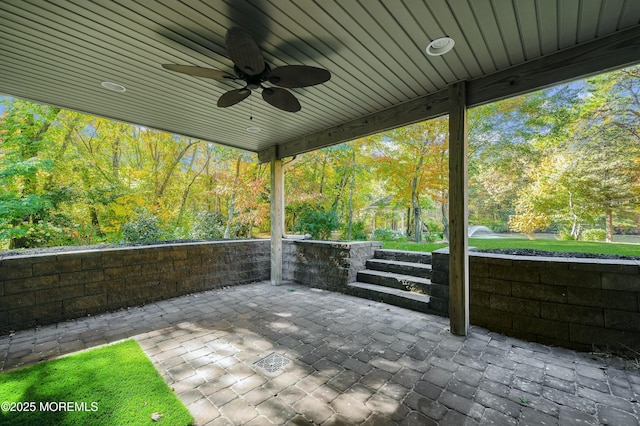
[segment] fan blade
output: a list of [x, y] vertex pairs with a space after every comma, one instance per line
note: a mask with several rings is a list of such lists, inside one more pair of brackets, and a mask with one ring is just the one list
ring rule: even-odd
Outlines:
[[222, 71], [213, 69], [196, 66], [183, 65], [169, 64], [162, 64], [162, 67], [171, 71], [178, 72], [198, 77], [211, 78], [211, 79], [220, 80], [231, 79], [235, 81], [236, 77], [235, 77]]
[[265, 66], [265, 62], [260, 49], [258, 45], [251, 35], [243, 29], [235, 27], [228, 30], [225, 39], [228, 55], [237, 67], [245, 73], [249, 75], [258, 75], [264, 71]]
[[217, 107], [229, 107], [238, 103], [245, 99], [250, 95], [251, 91], [246, 88], [238, 89], [229, 91], [220, 96], [217, 102]]
[[275, 107], [285, 111], [292, 112], [296, 112], [300, 110], [301, 106], [299, 102], [292, 93], [285, 89], [279, 88], [265, 88], [262, 93], [262, 96], [265, 101]]
[[324, 69], [309, 66], [299, 65], [290, 65], [276, 68], [270, 73], [269, 82], [278, 86], [288, 88], [296, 88], [310, 86], [324, 83], [331, 78], [330, 72]]

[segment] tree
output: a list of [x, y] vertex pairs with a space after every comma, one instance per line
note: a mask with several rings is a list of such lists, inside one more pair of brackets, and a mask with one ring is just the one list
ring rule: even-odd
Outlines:
[[[285, 224], [288, 229], [300, 229], [301, 220], [306, 221], [312, 217], [307, 212], [311, 210], [325, 213], [334, 212], [338, 222], [345, 223], [346, 227], [341, 234], [348, 239], [353, 238], [353, 226], [358, 220], [358, 212], [370, 202], [372, 181], [371, 177], [376, 159], [371, 152], [375, 150], [377, 136], [353, 141], [296, 156], [294, 159], [285, 162]], [[350, 223], [352, 228], [352, 235], [348, 235]]]
[[[6, 98], [4, 104], [6, 108], [0, 127], [2, 142], [0, 158], [0, 238], [9, 239], [11, 248], [34, 246], [40, 240], [47, 238], [48, 221], [51, 217], [50, 210], [63, 201], [66, 191], [56, 191], [51, 188], [46, 188], [46, 183], [51, 181], [48, 177], [57, 164], [44, 154], [52, 140], [57, 136], [55, 122], [60, 112], [59, 108], [47, 107], [23, 101]], [[37, 229], [43, 230], [42, 235], [37, 235]]]
[[615, 126], [587, 126], [577, 133], [584, 138], [574, 145], [575, 160], [572, 166], [571, 175], [567, 183], [584, 200], [591, 217], [605, 216], [605, 225], [606, 241], [612, 242], [614, 238], [613, 219], [614, 213], [618, 214], [638, 208], [640, 204], [639, 180], [640, 172], [640, 144], [632, 141], [630, 134]]
[[470, 223], [489, 225], [496, 230], [525, 226], [523, 232], [532, 236], [532, 232], [546, 226], [550, 216], [546, 213], [544, 221], [537, 213], [529, 210], [539, 203], [531, 201], [529, 187], [537, 178], [536, 170], [546, 157], [556, 151], [558, 146], [570, 137], [578, 112], [575, 106], [579, 101], [579, 93], [583, 90], [581, 86], [569, 84], [556, 87], [474, 108], [469, 112], [469, 205]]
[[513, 229], [521, 229], [523, 225], [541, 227], [548, 226], [548, 220], [568, 224], [570, 238], [580, 238], [583, 223], [594, 225], [600, 218], [604, 218], [607, 242], [613, 240], [613, 215], [635, 210], [639, 207], [640, 144], [636, 137], [640, 104], [636, 104], [637, 76], [633, 69], [596, 77], [579, 84], [580, 95], [570, 96], [575, 91], [570, 85], [543, 92], [538, 97], [546, 97], [550, 101], [541, 103], [554, 112], [554, 117], [542, 115], [536, 121], [549, 124], [550, 131], [540, 134], [531, 145], [537, 149], [536, 158], [525, 167], [525, 184], [516, 202], [516, 213], [509, 222]]
[[153, 217], [162, 237], [187, 237], [198, 218], [210, 212], [226, 217], [227, 235], [231, 237], [250, 235], [254, 227], [264, 227], [268, 216], [267, 180], [264, 166], [256, 164], [254, 156], [240, 151], [154, 130], [8, 98], [1, 98], [5, 106], [0, 124], [0, 244], [5, 247], [77, 243], [112, 242], [122, 239], [123, 225], [135, 221], [141, 211]]
[[[446, 119], [439, 118], [396, 129], [384, 134], [384, 155], [380, 157], [380, 169], [387, 177], [388, 190], [399, 200], [406, 200], [413, 216], [413, 233], [416, 242], [420, 242], [422, 237], [423, 221], [422, 209], [424, 204], [433, 200], [443, 204], [447, 201], [448, 178], [448, 123]], [[408, 231], [410, 226], [411, 220], [407, 220]], [[448, 221], [445, 214], [442, 222]]]
[[580, 123], [576, 131], [582, 161], [580, 165], [582, 179], [579, 183], [589, 195], [590, 201], [594, 208], [604, 213], [605, 221], [606, 241], [613, 241], [613, 216], [638, 209], [640, 205], [640, 67], [633, 67], [597, 76], [587, 80], [588, 95], [580, 112]]

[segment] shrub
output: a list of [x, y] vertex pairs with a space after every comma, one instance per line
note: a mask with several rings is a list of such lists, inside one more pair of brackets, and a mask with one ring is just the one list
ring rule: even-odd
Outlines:
[[336, 212], [332, 210], [327, 211], [322, 209], [314, 210], [309, 209], [303, 212], [297, 222], [294, 231], [304, 234], [308, 233], [315, 239], [329, 240], [331, 236], [332, 231], [339, 229], [340, 225]]
[[433, 218], [429, 217], [422, 220], [425, 226], [423, 229], [423, 242], [433, 242], [438, 241], [443, 239], [443, 226], [441, 222]]
[[226, 220], [222, 214], [214, 212], [202, 212], [197, 214], [191, 228], [190, 237], [194, 239], [218, 239], [223, 238], [226, 224]]
[[568, 228], [564, 227], [558, 230], [558, 239], [564, 241], [569, 241], [576, 240], [576, 238], [572, 235], [570, 230]]
[[407, 240], [406, 236], [402, 232], [398, 231], [382, 229], [378, 229], [374, 231], [373, 240], [378, 241], [390, 241], [403, 242]]
[[581, 234], [581, 239], [585, 241], [605, 241], [606, 239], [606, 231], [602, 229], [589, 229], [585, 231]]
[[13, 228], [14, 235], [9, 245], [10, 248], [28, 248], [47, 247], [65, 245], [69, 243], [69, 236], [65, 229], [53, 223], [45, 221], [42, 221], [34, 224], [25, 222]]
[[125, 242], [149, 242], [162, 240], [164, 234], [160, 226], [156, 216], [145, 210], [140, 210], [126, 223], [122, 226], [122, 237]]
[[[365, 241], [368, 237], [365, 231], [365, 221], [356, 221], [352, 223], [351, 240], [358, 241]], [[341, 234], [341, 238], [345, 240], [348, 238], [348, 225], [345, 225], [342, 230]]]
[[543, 213], [538, 213], [532, 210], [530, 211], [527, 210], [520, 212], [516, 208], [516, 214], [509, 217], [509, 228], [514, 231], [525, 234], [530, 239], [534, 239], [534, 231], [536, 231], [544, 228], [550, 224], [550, 219]]

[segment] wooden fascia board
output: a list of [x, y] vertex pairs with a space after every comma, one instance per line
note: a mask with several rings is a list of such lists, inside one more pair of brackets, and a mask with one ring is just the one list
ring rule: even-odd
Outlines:
[[[472, 107], [545, 88], [553, 85], [628, 66], [640, 62], [640, 24], [626, 30], [540, 58], [485, 76], [468, 81], [467, 86], [467, 106]], [[444, 115], [449, 112], [448, 93], [446, 89], [338, 125], [279, 145], [277, 152], [278, 159], [356, 139], [391, 129]], [[258, 152], [260, 162], [269, 162], [274, 151], [268, 149]]]
[[554, 85], [629, 66], [640, 62], [640, 26], [634, 27], [594, 41], [563, 50], [490, 75], [470, 80], [467, 86], [467, 107], [477, 106], [542, 89]]
[[442, 90], [432, 94], [418, 98], [384, 110], [341, 124], [327, 130], [321, 131], [286, 143], [280, 146], [278, 152], [282, 158], [352, 140], [409, 124], [444, 115], [448, 112], [447, 90]]
[[[343, 123], [331, 128], [314, 133], [280, 145], [278, 151], [279, 158], [283, 158], [367, 136], [409, 124], [444, 115], [448, 112], [448, 99], [447, 90], [446, 89], [406, 102], [402, 104]], [[270, 161], [273, 151], [269, 148], [257, 153], [261, 163]]]

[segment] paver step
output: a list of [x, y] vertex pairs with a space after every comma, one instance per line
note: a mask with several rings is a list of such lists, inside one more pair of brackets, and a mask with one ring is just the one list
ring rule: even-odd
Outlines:
[[392, 260], [381, 259], [369, 259], [366, 263], [367, 269], [390, 272], [400, 274], [430, 279], [431, 277], [431, 265], [429, 264]]
[[376, 301], [378, 301], [413, 310], [426, 313], [433, 313], [429, 306], [430, 296], [426, 295], [393, 288], [368, 283], [358, 282], [352, 282], [347, 285], [347, 292], [352, 295]]
[[374, 258], [379, 259], [394, 260], [399, 261], [416, 263], [431, 264], [431, 260], [432, 256], [430, 252], [421, 252], [402, 250], [378, 249], [374, 251]]
[[383, 271], [365, 269], [357, 273], [357, 281], [364, 283], [372, 284], [406, 291], [411, 290], [415, 292], [426, 294], [430, 294], [430, 287], [431, 283], [430, 279], [418, 277], [414, 276]]

